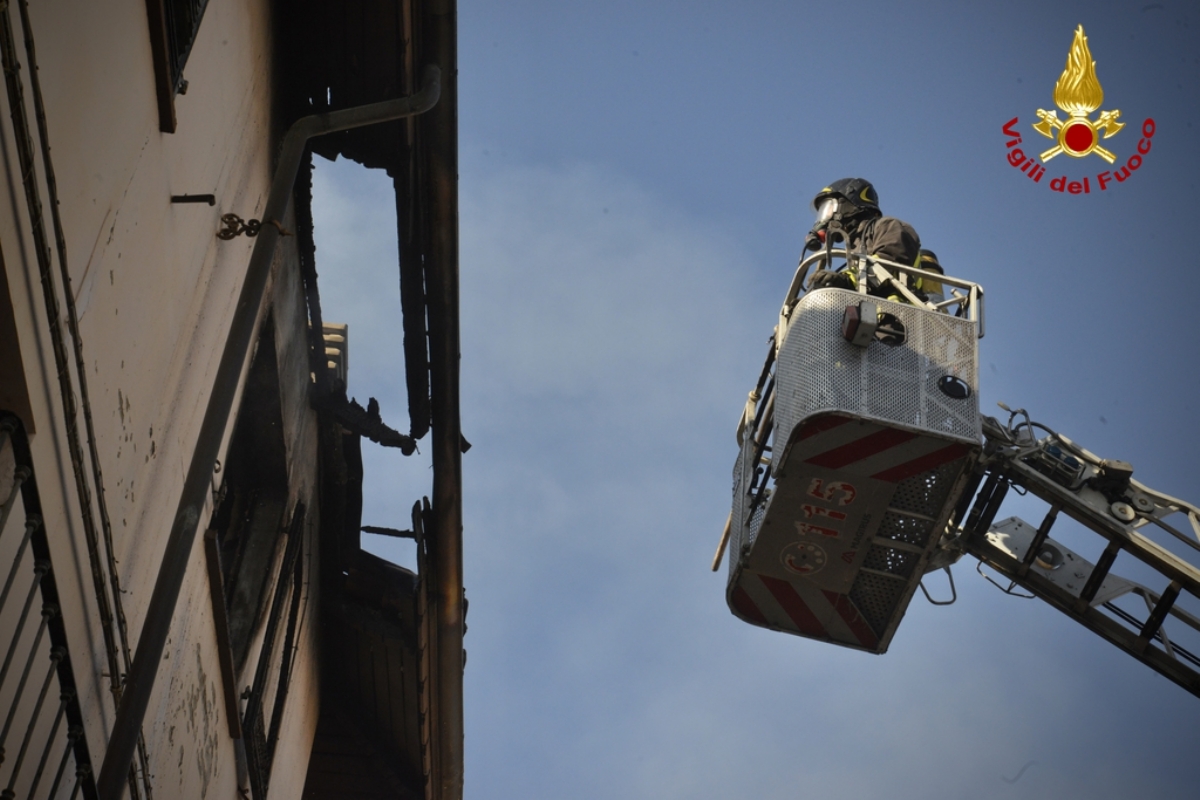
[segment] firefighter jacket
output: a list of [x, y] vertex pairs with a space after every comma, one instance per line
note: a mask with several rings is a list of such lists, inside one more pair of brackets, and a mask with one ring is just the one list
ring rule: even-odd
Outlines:
[[852, 248], [854, 252], [878, 256], [891, 261], [905, 265], [916, 265], [921, 247], [919, 236], [911, 225], [896, 218], [885, 216], [881, 216], [863, 222], [852, 237]]

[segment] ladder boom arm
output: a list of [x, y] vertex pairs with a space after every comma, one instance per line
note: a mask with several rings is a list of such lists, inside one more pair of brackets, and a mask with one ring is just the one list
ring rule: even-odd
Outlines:
[[[1200, 508], [1149, 488], [1131, 478], [1133, 468], [1124, 462], [1103, 460], [1061, 435], [1029, 421], [1007, 427], [990, 418], [983, 425], [986, 447], [975, 469], [981, 487], [971, 503], [960, 504], [962, 521], [946, 544], [948, 550], [969, 554], [1018, 586], [1056, 608], [1194, 694], [1200, 697], [1200, 657], [1168, 636], [1165, 624], [1169, 621], [1194, 641], [1200, 636], [1200, 619], [1175, 603], [1183, 593], [1200, 599]], [[994, 522], [1009, 487], [1019, 487], [1048, 504], [1050, 509], [1037, 529], [1016, 517]], [[1101, 554], [1094, 564], [1049, 535], [1061, 512], [1100, 538]], [[1119, 554], [1127, 553], [1151, 569], [1163, 588], [1155, 590], [1110, 573]], [[1115, 603], [1129, 594], [1141, 597], [1147, 610], [1144, 618]], [[1159, 528], [1185, 546], [1172, 549], [1146, 535]], [[1175, 515], [1185, 515], [1194, 536], [1165, 521]], [[1047, 431], [1043, 438], [1034, 436], [1034, 427]]]

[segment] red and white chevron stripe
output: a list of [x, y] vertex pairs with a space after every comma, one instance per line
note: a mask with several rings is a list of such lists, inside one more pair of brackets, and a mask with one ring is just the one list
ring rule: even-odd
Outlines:
[[[905, 607], [897, 607], [885, 630], [873, 631], [847, 594], [870, 545], [870, 536], [860, 544], [856, 535], [851, 542], [851, 528], [867, 514], [878, 525], [891, 505], [897, 484], [914, 476], [923, 475], [966, 456], [974, 449], [968, 444], [905, 429], [829, 413], [806, 421], [795, 431], [781, 482], [786, 481], [791, 488], [776, 486], [779, 505], [770, 507], [749, 561], [740, 570], [727, 598], [733, 612], [750, 623], [880, 653]], [[818, 546], [823, 560], [807, 576], [793, 568], [791, 575], [773, 566], [799, 542], [800, 548]]]
[[846, 595], [820, 589], [802, 580], [792, 581], [745, 571], [731, 595], [731, 603], [742, 618], [762, 626], [797, 633], [807, 637], [846, 644], [856, 644], [869, 650], [875, 650], [880, 640], [863, 619]]
[[965, 455], [970, 449], [968, 445], [871, 422], [865, 422], [830, 413], [807, 421], [801, 425], [794, 438], [795, 443], [789, 460], [797, 459], [815, 467], [844, 471], [891, 483], [897, 483], [912, 476], [931, 470]]

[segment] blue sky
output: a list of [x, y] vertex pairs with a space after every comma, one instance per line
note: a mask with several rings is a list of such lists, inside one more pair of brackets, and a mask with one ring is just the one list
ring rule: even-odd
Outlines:
[[[1039, 601], [1005, 598], [964, 560], [955, 569], [960, 601], [943, 609], [915, 599], [887, 654], [877, 657], [751, 627], [731, 617], [724, 603], [724, 576], [707, 568], [728, 509], [735, 422], [754, 380], [812, 215], [809, 204], [816, 190], [838, 177], [863, 176], [875, 183], [885, 212], [911, 222], [951, 273], [985, 286], [988, 330], [980, 351], [980, 398], [987, 414], [997, 400], [1021, 406], [1101, 456], [1131, 461], [1141, 481], [1175, 496], [1200, 501], [1196, 316], [1200, 277], [1192, 240], [1200, 159], [1198, 12], [1184, 3], [832, 4], [765, 3], [460, 3], [459, 14], [464, 431], [475, 447], [465, 456], [465, 580], [470, 604], [466, 682], [467, 798], [768, 798], [893, 796], [907, 798], [1192, 797], [1199, 778], [1197, 699]], [[315, 179], [318, 252], [326, 319], [350, 322], [350, 393], [380, 398], [385, 416], [401, 422], [405, 413], [390, 182], [352, 164], [321, 162]], [[1096, 157], [1052, 160], [1038, 185], [1007, 164], [1003, 125], [1016, 116], [1031, 153], [1050, 145], [1028, 127], [1051, 98], [1077, 25], [1084, 24], [1106, 101], [1129, 126], [1106, 143], [1124, 161], [1135, 149], [1143, 119], [1155, 119], [1153, 146], [1129, 181], [1079, 196], [1050, 192], [1051, 178], [1092, 176], [1109, 167]], [[428, 460], [369, 449], [366, 524], [406, 525], [410, 503], [429, 490]], [[410, 545], [382, 542], [378, 552], [411, 565]], [[1001, 513], [1038, 516], [1017, 502]]]

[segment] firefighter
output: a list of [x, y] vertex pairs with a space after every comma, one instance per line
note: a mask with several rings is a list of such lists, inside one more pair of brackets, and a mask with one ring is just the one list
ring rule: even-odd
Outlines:
[[[804, 244], [807, 251], [825, 248], [826, 238], [845, 239], [848, 252], [879, 257], [904, 265], [917, 265], [920, 249], [919, 236], [910, 224], [881, 214], [875, 188], [866, 180], [859, 178], [846, 178], [834, 182], [820, 191], [812, 201], [818, 217]], [[813, 274], [809, 289], [828, 288], [856, 289], [858, 277], [854, 268], [839, 271], [822, 269]], [[879, 289], [871, 278], [868, 288], [869, 293], [885, 296], [891, 292]]]
[[[942, 282], [930, 278], [918, 277], [913, 288], [918, 297], [932, 303], [942, 302], [945, 298]], [[920, 261], [916, 266], [923, 270], [943, 275], [946, 273], [939, 263], [937, 255], [933, 251], [921, 248], [919, 257]]]

